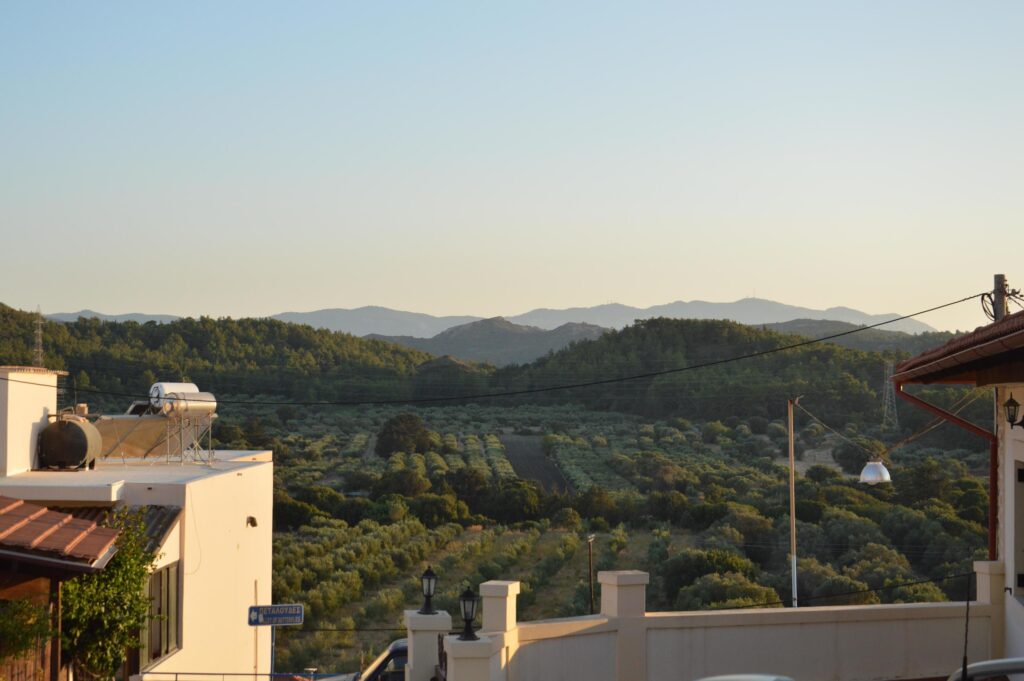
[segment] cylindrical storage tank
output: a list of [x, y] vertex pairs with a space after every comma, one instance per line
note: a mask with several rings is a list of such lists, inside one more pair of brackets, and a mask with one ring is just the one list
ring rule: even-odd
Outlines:
[[43, 468], [72, 469], [86, 466], [99, 456], [102, 445], [102, 436], [96, 427], [85, 418], [72, 416], [63, 416], [43, 429], [39, 435], [38, 446], [39, 465]]
[[217, 405], [216, 398], [212, 393], [204, 392], [176, 392], [164, 394], [162, 400], [161, 412], [169, 416], [196, 416], [215, 413]]
[[199, 393], [198, 385], [191, 383], [181, 383], [159, 382], [152, 385], [149, 392], [150, 402], [153, 407], [159, 410], [163, 408], [164, 404], [164, 397], [169, 393]]

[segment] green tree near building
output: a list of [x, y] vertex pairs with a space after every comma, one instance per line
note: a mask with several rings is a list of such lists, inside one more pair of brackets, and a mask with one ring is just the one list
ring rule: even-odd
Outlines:
[[116, 543], [117, 552], [103, 570], [95, 574], [81, 576], [67, 582], [63, 587], [62, 614], [63, 650], [71, 660], [77, 677], [84, 679], [110, 679], [124, 661], [126, 651], [140, 647], [140, 630], [149, 622], [150, 602], [145, 588], [155, 560], [154, 554], [147, 550], [145, 533], [141, 513], [137, 511], [122, 510], [114, 513], [107, 523], [121, 531]]

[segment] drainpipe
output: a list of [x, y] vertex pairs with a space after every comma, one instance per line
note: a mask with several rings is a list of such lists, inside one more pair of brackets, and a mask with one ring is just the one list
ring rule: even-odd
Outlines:
[[989, 477], [988, 560], [993, 561], [997, 560], [997, 545], [996, 541], [998, 520], [998, 476], [998, 440], [996, 435], [939, 407], [903, 391], [903, 382], [894, 381], [897, 395], [913, 404], [942, 418], [974, 434], [986, 439], [989, 443], [990, 456]]

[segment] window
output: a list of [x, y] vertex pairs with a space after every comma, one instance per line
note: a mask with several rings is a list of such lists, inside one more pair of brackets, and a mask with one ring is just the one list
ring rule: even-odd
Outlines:
[[179, 566], [176, 562], [153, 573], [149, 579], [150, 615], [150, 622], [141, 634], [140, 665], [143, 669], [179, 648], [179, 641], [178, 637], [180, 614], [179, 579]]

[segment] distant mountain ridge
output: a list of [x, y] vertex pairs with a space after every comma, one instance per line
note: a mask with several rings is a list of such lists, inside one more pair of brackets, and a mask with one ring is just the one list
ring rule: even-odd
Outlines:
[[592, 340], [601, 336], [607, 329], [588, 324], [566, 323], [552, 330], [545, 330], [537, 327], [514, 324], [500, 317], [476, 321], [452, 327], [430, 338], [418, 338], [410, 336], [390, 336], [370, 333], [366, 338], [387, 341], [440, 356], [448, 355], [471, 361], [486, 362], [499, 366], [528, 363], [553, 351], [561, 350], [574, 341]]
[[154, 321], [160, 323], [169, 323], [182, 318], [174, 315], [169, 315], [138, 313], [129, 313], [114, 315], [106, 314], [87, 309], [76, 312], [47, 314], [43, 316], [50, 320], [61, 322], [74, 322], [81, 318], [95, 318], [102, 321], [121, 322], [131, 322], [143, 323]]
[[[662, 317], [676, 319], [711, 319], [728, 320], [750, 325], [770, 324], [800, 319], [810, 319], [840, 321], [858, 325], [870, 325], [901, 317], [898, 313], [870, 314], [847, 307], [832, 307], [822, 311], [758, 298], [745, 298], [729, 303], [719, 303], [703, 301], [680, 301], [644, 308], [638, 308], [620, 304], [609, 304], [586, 308], [571, 308], [562, 310], [540, 309], [507, 318], [514, 323], [550, 328], [569, 320], [618, 329], [632, 324], [635, 320]], [[889, 330], [913, 334], [936, 331], [933, 327], [913, 319], [907, 319], [885, 326]]]
[[[786, 304], [758, 298], [745, 298], [728, 304], [703, 301], [680, 301], [644, 308], [639, 308], [616, 303], [587, 307], [560, 309], [539, 308], [522, 314], [502, 317], [506, 322], [552, 331], [568, 323], [585, 324], [611, 329], [620, 329], [630, 325], [636, 320], [662, 317], [678, 319], [712, 319], [729, 320], [750, 325], [765, 325], [801, 319], [838, 321], [856, 325], [871, 325], [898, 318], [898, 313], [870, 314], [842, 306], [819, 310]], [[358, 335], [405, 336], [420, 339], [429, 339], [453, 327], [481, 321], [482, 317], [468, 315], [454, 316], [440, 316], [396, 310], [379, 306], [367, 306], [353, 309], [332, 308], [306, 312], [286, 312], [273, 315], [273, 319]], [[179, 318], [168, 315], [149, 315], [136, 313], [125, 315], [107, 315], [89, 310], [73, 313], [59, 313], [45, 316], [58, 321], [73, 321], [81, 316], [113, 321], [172, 321]], [[913, 319], [906, 319], [884, 326], [885, 330], [915, 334], [935, 332], [933, 327]]]
[[318, 328], [324, 328], [334, 331], [341, 331], [358, 336], [374, 334], [402, 336], [411, 336], [425, 338], [434, 336], [452, 327], [480, 320], [479, 316], [435, 316], [423, 313], [401, 311], [379, 306], [365, 306], [354, 309], [325, 309], [309, 312], [285, 312], [270, 317], [281, 321], [305, 324]]

